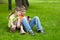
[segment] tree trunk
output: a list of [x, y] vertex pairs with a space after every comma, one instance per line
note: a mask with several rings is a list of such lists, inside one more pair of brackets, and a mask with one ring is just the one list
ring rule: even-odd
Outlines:
[[[16, 6], [20, 7], [20, 6], [24, 5], [26, 8], [27, 9], [29, 5], [29, 4], [28, 0], [15, 0]], [[11, 1], [13, 0], [8, 0], [8, 9], [11, 10], [12, 8], [12, 2]]]
[[27, 7], [28, 5], [29, 7], [29, 3], [28, 0], [26, 0]]
[[11, 1], [13, 0], [8, 0], [8, 9], [11, 10], [12, 8], [12, 2]]
[[29, 4], [28, 0], [15, 0], [16, 6], [20, 7], [20, 6], [24, 5], [26, 8], [27, 9], [29, 5]]
[[15, 0], [16, 6], [20, 7], [21, 5], [22, 7], [22, 0]]
[[27, 10], [27, 7], [26, 0], [22, 0], [22, 6], [23, 4], [26, 8]]

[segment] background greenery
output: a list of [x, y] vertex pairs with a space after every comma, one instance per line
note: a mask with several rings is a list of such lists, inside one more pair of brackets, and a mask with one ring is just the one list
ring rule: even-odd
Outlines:
[[[37, 33], [36, 31], [36, 27], [33, 28], [33, 30], [35, 34], [35, 36], [31, 36], [30, 34], [26, 33], [25, 35], [21, 35], [18, 30], [14, 33], [10, 33], [9, 30], [8, 25], [7, 27], [8, 21], [8, 19], [7, 18], [9, 14], [9, 12], [12, 12], [8, 10], [8, 4], [7, 3], [5, 4], [0, 4], [0, 40], [60, 40], [60, 2], [48, 2], [51, 1], [60, 1], [60, 0], [29, 0], [30, 5], [26, 13], [26, 15], [32, 16], [30, 17], [33, 18], [34, 16], [38, 16], [39, 17], [44, 30], [45, 30], [47, 34], [45, 34], [45, 35], [41, 33]], [[14, 0], [11, 2], [13, 3], [12, 7], [13, 5], [12, 11], [15, 7], [15, 3]], [[48, 1], [46, 2], [39, 2], [41, 1]], [[5, 1], [8, 2], [7, 0]]]

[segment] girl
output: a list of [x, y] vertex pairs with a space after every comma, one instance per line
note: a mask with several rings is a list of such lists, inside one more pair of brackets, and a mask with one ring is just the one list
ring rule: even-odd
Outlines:
[[9, 18], [9, 22], [8, 27], [10, 28], [10, 32], [14, 32], [16, 29], [16, 27], [21, 29], [20, 30], [21, 34], [25, 34], [25, 32], [22, 25], [20, 25], [20, 23], [19, 19], [20, 21], [19, 17], [20, 13], [20, 8], [18, 7], [16, 7], [13, 13], [10, 14], [8, 18]]
[[[32, 30], [33, 26], [34, 28], [34, 24], [36, 24], [37, 32], [40, 32], [45, 33], [43, 30], [42, 26], [41, 25], [40, 20], [38, 16], [36, 16], [31, 20], [28, 15], [28, 21], [27, 18], [25, 15], [26, 10], [24, 6], [21, 6], [21, 11], [20, 18], [21, 20], [19, 21], [23, 24], [21, 25], [25, 25], [24, 26], [27, 31], [28, 32], [32, 35], [34, 35], [33, 31]], [[30, 19], [30, 20], [29, 21], [29, 19]]]

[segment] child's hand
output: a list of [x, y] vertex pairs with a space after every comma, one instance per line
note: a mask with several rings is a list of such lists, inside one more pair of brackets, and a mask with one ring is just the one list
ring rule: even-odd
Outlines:
[[31, 20], [30, 16], [27, 17], [29, 23]]
[[12, 25], [12, 28], [15, 28], [16, 26], [17, 25]]

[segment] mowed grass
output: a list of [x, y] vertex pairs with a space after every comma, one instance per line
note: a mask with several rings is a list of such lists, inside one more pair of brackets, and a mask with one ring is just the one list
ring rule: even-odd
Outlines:
[[[36, 31], [36, 27], [33, 28], [33, 30], [35, 34], [35, 36], [31, 36], [30, 34], [26, 33], [25, 35], [21, 35], [18, 30], [14, 33], [10, 33], [9, 30], [8, 25], [7, 27], [8, 23], [8, 19], [7, 18], [9, 14], [9, 12], [12, 12], [8, 10], [8, 8], [7, 4], [0, 4], [0, 40], [60, 40], [60, 3], [59, 2], [55, 3], [57, 2], [53, 3], [55, 2], [48, 3], [50, 2], [44, 2], [38, 3], [40, 2], [36, 3], [33, 1], [29, 3], [31, 4], [30, 5], [26, 13], [26, 15], [32, 16], [30, 17], [33, 18], [34, 16], [38, 16], [39, 17], [43, 28], [46, 32], [46, 34], [38, 33]], [[13, 10], [15, 6], [15, 5], [14, 3], [13, 6]], [[38, 0], [39, 1], [41, 0]], [[33, 3], [32, 4], [32, 2], [33, 2]], [[37, 1], [37, 0], [36, 0], [36, 1]]]

